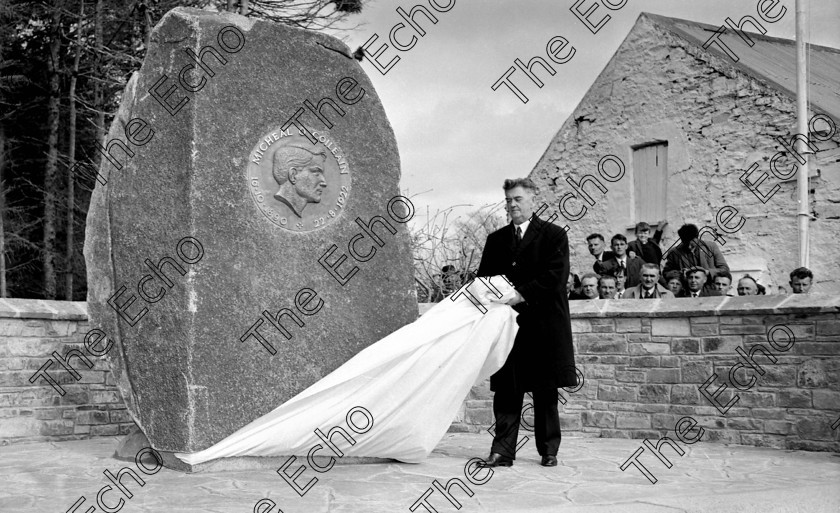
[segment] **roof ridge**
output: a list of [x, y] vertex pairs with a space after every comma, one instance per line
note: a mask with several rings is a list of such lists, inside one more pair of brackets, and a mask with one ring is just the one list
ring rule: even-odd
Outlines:
[[[671, 31], [680, 30], [674, 26], [675, 22], [683, 23], [696, 26], [712, 32], [719, 30], [722, 25], [716, 26], [701, 22], [651, 13], [643, 11], [639, 14], [639, 18], [645, 17], [660, 26]], [[777, 43], [795, 45], [796, 41], [792, 39], [764, 35], [764, 34], [743, 30], [742, 32], [754, 39]], [[840, 54], [840, 48], [835, 48], [811, 43], [807, 43], [808, 48]], [[732, 30], [728, 26], [726, 30]]]

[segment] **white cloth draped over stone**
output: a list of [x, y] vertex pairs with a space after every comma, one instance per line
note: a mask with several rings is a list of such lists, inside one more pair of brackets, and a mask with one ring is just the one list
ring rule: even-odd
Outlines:
[[[489, 282], [503, 295], [500, 299], [485, 285], [486, 279], [476, 280], [467, 288], [487, 310], [484, 314], [464, 293], [454, 301], [447, 298], [427, 311], [423, 316], [363, 350], [334, 371], [274, 410], [248, 424], [213, 446], [196, 453], [176, 453], [177, 457], [189, 464], [197, 464], [219, 458], [247, 456], [306, 456], [312, 447], [323, 443], [313, 431], [317, 428], [325, 434], [334, 426], [340, 426], [357, 442], [352, 446], [339, 434], [332, 439], [345, 456], [391, 458], [405, 462], [421, 462], [443, 437], [473, 385], [484, 380], [501, 368], [512, 348], [517, 329], [516, 312], [503, 303], [513, 296], [513, 289], [503, 277], [492, 277]], [[358, 406], [365, 408], [374, 419], [370, 431], [358, 434], [349, 427], [345, 418], [348, 412]], [[365, 420], [362, 414], [356, 412], [352, 418], [359, 431], [364, 431]], [[326, 447], [313, 455], [322, 457], [335, 456]]]

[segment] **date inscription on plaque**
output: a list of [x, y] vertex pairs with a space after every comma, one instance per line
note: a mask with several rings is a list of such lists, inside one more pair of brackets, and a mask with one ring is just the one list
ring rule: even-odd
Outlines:
[[248, 187], [258, 209], [275, 225], [294, 232], [307, 232], [322, 228], [337, 219], [346, 207], [351, 187], [350, 169], [343, 150], [327, 131], [312, 131], [312, 135], [319, 141], [314, 145], [300, 132], [293, 128], [282, 131], [278, 129], [267, 134], [255, 145], [250, 154], [247, 170]]

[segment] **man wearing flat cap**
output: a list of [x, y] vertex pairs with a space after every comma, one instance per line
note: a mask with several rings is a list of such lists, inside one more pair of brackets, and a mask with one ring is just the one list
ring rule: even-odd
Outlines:
[[699, 230], [695, 224], [685, 224], [678, 231], [678, 235], [681, 241], [679, 245], [667, 254], [662, 275], [666, 274], [672, 270], [676, 270], [684, 274], [687, 269], [694, 267], [699, 267], [707, 271], [706, 280], [702, 288], [714, 290], [714, 277], [721, 272], [730, 270], [723, 255], [716, 243], [712, 241], [704, 241], [699, 238]]
[[721, 292], [712, 287], [706, 287], [709, 281], [709, 271], [702, 267], [698, 266], [692, 266], [685, 270], [684, 274], [685, 282], [687, 285], [677, 297], [699, 297], [720, 296]]

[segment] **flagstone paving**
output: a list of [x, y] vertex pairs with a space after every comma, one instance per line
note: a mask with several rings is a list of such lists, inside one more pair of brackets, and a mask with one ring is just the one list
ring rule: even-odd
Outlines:
[[[125, 513], [142, 512], [178, 513], [197, 512], [252, 513], [258, 500], [268, 497], [278, 508], [259, 507], [257, 513], [362, 512], [397, 512], [409, 509], [436, 480], [442, 484], [457, 476], [471, 489], [472, 497], [454, 485], [449, 491], [462, 505], [460, 512], [584, 512], [588, 513], [761, 512], [840, 512], [840, 455], [705, 443], [684, 446], [685, 456], [679, 457], [665, 445], [662, 451], [674, 465], [669, 469], [647, 451], [639, 458], [659, 481], [653, 485], [632, 465], [624, 473], [618, 468], [642, 443], [638, 440], [563, 437], [558, 468], [541, 468], [532, 440], [521, 451], [513, 467], [496, 470], [485, 484], [475, 485], [466, 480], [463, 469], [470, 458], [486, 456], [490, 440], [489, 434], [447, 434], [432, 455], [422, 464], [387, 463], [339, 465], [320, 475], [309, 468], [296, 480], [301, 486], [317, 475], [318, 482], [302, 497], [272, 470], [230, 471], [186, 474], [164, 469], [152, 475], [139, 474], [145, 481], [143, 488], [126, 476], [122, 481], [133, 495], [119, 510]], [[111, 458], [119, 440], [115, 438], [101, 438], [92, 440], [0, 446], [0, 512], [67, 512], [82, 495], [87, 500], [75, 510], [80, 513], [104, 511], [95, 505], [97, 492], [110, 482], [102, 473], [107, 469], [116, 474], [123, 466], [137, 471], [135, 464]], [[426, 499], [440, 513], [457, 510], [438, 490]], [[122, 495], [109, 490], [102, 498], [114, 512]], [[289, 467], [289, 474], [306, 461], [304, 457]], [[426, 512], [420, 504], [414, 511]]]

